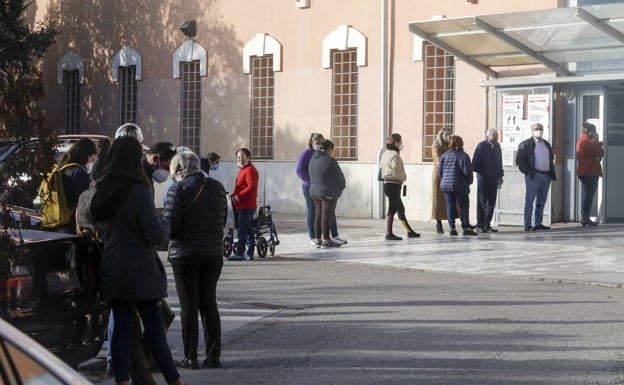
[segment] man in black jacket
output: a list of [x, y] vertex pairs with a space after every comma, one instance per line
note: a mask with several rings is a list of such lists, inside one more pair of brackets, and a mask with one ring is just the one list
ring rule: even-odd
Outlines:
[[[525, 182], [526, 190], [524, 212], [524, 231], [550, 230], [550, 227], [542, 224], [544, 206], [548, 196], [551, 180], [556, 180], [556, 176], [554, 166], [554, 156], [552, 148], [549, 142], [543, 139], [544, 127], [539, 123], [534, 123], [532, 127], [533, 136], [519, 144], [516, 158], [516, 162], [520, 171], [525, 175]], [[532, 219], [534, 206], [532, 206], [536, 200], [534, 219], [532, 224]]]
[[500, 144], [498, 142], [498, 131], [494, 127], [487, 130], [487, 138], [478, 144], [474, 152], [472, 161], [473, 169], [477, 174], [477, 231], [486, 233], [489, 232], [497, 232], [498, 230], [491, 228], [491, 221], [493, 216], [497, 195], [497, 188], [503, 181], [502, 153]]

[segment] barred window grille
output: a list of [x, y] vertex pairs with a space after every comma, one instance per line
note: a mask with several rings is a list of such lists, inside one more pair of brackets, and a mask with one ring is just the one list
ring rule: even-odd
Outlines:
[[201, 93], [200, 61], [194, 61], [192, 62], [180, 62], [181, 93], [180, 124], [180, 144], [189, 148], [197, 154], [200, 154], [201, 146], [200, 147], [201, 121]]
[[79, 69], [74, 70], [64, 70], [63, 73], [64, 101], [64, 130], [66, 134], [76, 134], [80, 133], [80, 129], [81, 123], [80, 119], [81, 91], [81, 85], [79, 79]]
[[131, 66], [127, 67], [118, 67], [119, 91], [119, 125], [127, 123], [137, 123], [137, 91], [136, 70], [136, 66]]
[[438, 131], [445, 126], [450, 127], [454, 132], [455, 76], [455, 65], [453, 56], [442, 49], [435, 46], [427, 42], [423, 42], [424, 74], [424, 89], [423, 102], [424, 106], [423, 139], [423, 161], [432, 161], [432, 152], [431, 147]]
[[265, 55], [263, 56], [254, 56], [250, 57], [251, 89], [251, 149], [252, 157], [259, 159], [273, 159], [274, 151], [274, 84], [273, 55]]
[[357, 160], [357, 130], [358, 98], [358, 81], [357, 50], [355, 48], [344, 50], [335, 50], [331, 51], [332, 77], [331, 132], [335, 147], [334, 155], [337, 159], [344, 160]]

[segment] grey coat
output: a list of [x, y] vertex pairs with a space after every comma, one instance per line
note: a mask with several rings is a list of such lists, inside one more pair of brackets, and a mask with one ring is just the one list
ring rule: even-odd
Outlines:
[[345, 178], [340, 167], [335, 159], [323, 151], [316, 151], [313, 156], [309, 164], [310, 186], [310, 195], [315, 196], [319, 196], [335, 198], [339, 198], [346, 186]]
[[168, 237], [170, 228], [168, 221], [158, 216], [155, 209], [151, 188], [143, 184], [135, 184], [129, 192], [127, 196], [118, 206], [113, 216], [106, 222], [108, 226], [102, 237], [104, 243], [102, 260], [100, 267], [100, 280], [101, 294], [104, 299], [137, 300], [146, 300], [161, 299], [167, 296], [167, 279], [164, 267], [157, 253], [156, 245], [165, 242]]

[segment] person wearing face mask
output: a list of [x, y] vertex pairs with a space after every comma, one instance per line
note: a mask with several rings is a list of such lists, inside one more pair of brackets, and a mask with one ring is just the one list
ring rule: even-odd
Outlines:
[[235, 253], [228, 258], [229, 261], [253, 260], [254, 248], [255, 238], [254, 240], [253, 218], [257, 208], [257, 199], [259, 176], [257, 169], [251, 162], [251, 152], [246, 148], [240, 148], [236, 153], [236, 157], [239, 170], [236, 180], [234, 190], [231, 196], [236, 211], [237, 219], [237, 234], [238, 240], [234, 248]]
[[171, 160], [176, 153], [177, 153], [176, 148], [171, 142], [158, 142], [150, 147], [146, 157], [144, 158], [147, 164], [144, 164], [147, 175], [157, 183], [165, 182], [169, 177], [169, 168]]
[[227, 208], [225, 189], [219, 181], [205, 175], [200, 168], [200, 159], [192, 152], [182, 152], [174, 156], [170, 165], [170, 172], [176, 183], [168, 191], [164, 214], [171, 226], [168, 254], [173, 271], [177, 293], [180, 300], [182, 336], [184, 349], [184, 359], [176, 363], [180, 367], [190, 369], [200, 369], [198, 357], [198, 312], [201, 316], [206, 357], [203, 361], [203, 368], [220, 368], [221, 342], [221, 322], [216, 300], [216, 289], [223, 265], [223, 228], [225, 224]]
[[[441, 180], [438, 171], [440, 159], [445, 152], [449, 151], [449, 141], [452, 133], [450, 127], [442, 127], [438, 132], [431, 147], [433, 163], [432, 180], [432, 219], [436, 220], [436, 232], [439, 234], [443, 234], [442, 220], [447, 218], [447, 212], [445, 195], [440, 188], [440, 184]], [[456, 218], [460, 216], [460, 210], [458, 206]]]
[[[299, 156], [296, 168], [296, 174], [301, 179], [303, 195], [306, 203], [307, 214], [306, 218], [306, 222], [311, 246], [316, 247], [316, 243], [314, 223], [315, 213], [315, 205], [310, 193], [310, 183], [309, 164], [315, 152], [321, 150], [321, 146], [325, 139], [321, 133], [312, 133], [309, 138], [307, 147]], [[347, 240], [340, 238], [338, 233], [336, 217], [334, 216], [331, 222], [330, 231], [333, 242], [337, 243], [341, 245], [346, 244]]]
[[494, 232], [499, 231], [492, 228], [491, 223], [493, 216], [497, 195], [497, 189], [503, 182], [502, 152], [500, 144], [498, 142], [498, 130], [494, 128], [487, 129], [487, 138], [478, 144], [474, 152], [472, 162], [474, 171], [477, 175], [477, 231], [485, 233]]
[[551, 181], [556, 180], [554, 164], [554, 154], [551, 146], [549, 142], [543, 138], [544, 129], [541, 123], [534, 123], [532, 127], [533, 136], [523, 141], [519, 144], [516, 158], [516, 163], [519, 169], [525, 176], [525, 183], [526, 189], [524, 211], [524, 231], [530, 231], [549, 230], [551, 227], [543, 225], [543, 213], [549, 190]]
[[440, 189], [444, 192], [446, 201], [447, 213], [447, 220], [451, 229], [450, 236], [458, 236], [455, 223], [456, 215], [455, 207], [459, 204], [461, 223], [463, 231], [463, 235], [472, 236], [477, 235], [470, 224], [469, 219], [469, 187], [473, 182], [473, 172], [472, 163], [469, 156], [464, 150], [464, 145], [463, 140], [460, 136], [452, 135], [449, 140], [449, 150], [441, 156], [438, 172], [441, 180], [440, 185]]
[[405, 213], [405, 208], [402, 202], [401, 195], [401, 187], [407, 178], [400, 152], [403, 148], [402, 139], [401, 134], [394, 133], [387, 138], [386, 150], [382, 155], [380, 164], [382, 174], [384, 195], [388, 198], [388, 207], [385, 240], [401, 240], [403, 237], [396, 236], [392, 231], [394, 215], [398, 213], [398, 217], [401, 223], [407, 232], [407, 238], [416, 238], [421, 235], [413, 231], [408, 222]]

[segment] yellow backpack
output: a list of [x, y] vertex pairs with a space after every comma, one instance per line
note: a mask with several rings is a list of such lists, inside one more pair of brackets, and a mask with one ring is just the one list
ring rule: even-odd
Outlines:
[[62, 171], [71, 166], [81, 166], [76, 163], [69, 163], [59, 168], [56, 166], [41, 183], [39, 189], [39, 195], [41, 204], [42, 222], [43, 227], [48, 228], [55, 228], [65, 226], [70, 223], [75, 207], [69, 207], [66, 197], [62, 175]]

